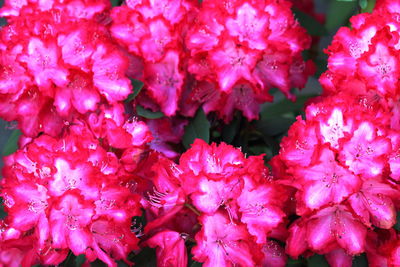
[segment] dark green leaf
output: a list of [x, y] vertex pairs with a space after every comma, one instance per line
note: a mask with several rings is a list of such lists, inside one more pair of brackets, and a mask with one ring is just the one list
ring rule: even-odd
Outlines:
[[259, 155], [264, 154], [266, 155], [268, 159], [272, 158], [273, 154], [272, 149], [266, 146], [267, 145], [262, 145], [258, 144], [258, 145], [251, 146], [250, 145], [248, 149], [252, 156], [253, 155]]
[[86, 261], [86, 259], [85, 255], [81, 254], [83, 255], [80, 255], [76, 256], [75, 261], [75, 266], [79, 267], [80, 266]]
[[296, 102], [293, 102], [287, 99], [284, 99], [276, 103], [273, 103], [265, 105], [260, 114], [261, 121], [262, 120], [273, 118], [276, 118], [277, 116], [281, 116], [288, 113], [300, 113], [303, 109], [305, 102], [309, 99], [315, 96], [316, 95], [301, 95], [303, 96], [298, 96]]
[[190, 148], [190, 146], [194, 141], [197, 138], [201, 139], [207, 142], [208, 143], [209, 142], [210, 134], [210, 124], [202, 108], [201, 108], [197, 111], [196, 115], [185, 128], [185, 132], [182, 141], [182, 143], [186, 149]]
[[113, 7], [118, 6], [120, 6], [122, 2], [122, 0], [111, 0], [111, 3]]
[[365, 9], [368, 5], [368, 0], [359, 0], [359, 4], [361, 8], [361, 9]]
[[129, 267], [125, 262], [121, 261], [117, 261], [117, 267]]
[[193, 261], [190, 266], [191, 267], [201, 267], [202, 265], [203, 264], [195, 261]]
[[4, 207], [2, 198], [0, 198], [0, 219], [4, 219], [7, 215], [8, 214], [4, 211]]
[[129, 94], [128, 98], [124, 101], [127, 103], [128, 103], [135, 99], [138, 94], [139, 94], [142, 89], [144, 85], [144, 83], [140, 81], [135, 79], [131, 79], [131, 83], [133, 88], [133, 93]]
[[97, 259], [98, 260], [96, 260], [89, 265], [92, 267], [106, 267], [107, 265], [103, 262]]
[[14, 130], [8, 140], [2, 152], [3, 156], [6, 156], [11, 154], [15, 152], [18, 148], [18, 140], [21, 134], [22, 133], [18, 130]]
[[374, 7], [376, 3], [376, 0], [359, 0], [359, 4], [361, 8], [361, 12], [372, 12]]
[[131, 259], [130, 260], [135, 263], [134, 267], [155, 267], [157, 266], [156, 261], [156, 256], [155, 249], [145, 247], [136, 255]]
[[330, 32], [334, 31], [339, 27], [347, 24], [349, 18], [354, 14], [357, 9], [358, 5], [357, 1], [330, 1], [330, 4], [327, 13], [326, 23], [325, 25], [326, 29]]
[[311, 257], [307, 259], [307, 261], [308, 267], [329, 267], [329, 265], [326, 260], [324, 256], [316, 254]]
[[395, 223], [394, 228], [398, 231], [400, 231], [400, 212], [397, 213], [396, 224]]
[[293, 259], [289, 258], [287, 262], [286, 267], [303, 267], [304, 265], [303, 266], [303, 261], [300, 259]]
[[164, 114], [161, 112], [154, 112], [150, 110], [146, 109], [139, 105], [136, 106], [136, 111], [139, 116], [149, 119], [158, 119], [164, 117]]
[[313, 36], [322, 36], [327, 34], [327, 31], [324, 26], [313, 17], [297, 9], [296, 8], [293, 12], [301, 25], [302, 26], [306, 29], [309, 34]]
[[368, 267], [368, 261], [365, 253], [364, 253], [359, 256], [355, 256], [353, 259], [352, 267]]
[[275, 135], [286, 133], [289, 128], [295, 121], [295, 118], [291, 118], [283, 117], [279, 116], [281, 117], [277, 117], [260, 120], [255, 122], [255, 125], [258, 130], [264, 135], [269, 136], [277, 136]]
[[235, 116], [235, 117], [230, 124], [224, 126], [222, 130], [222, 140], [227, 143], [229, 144], [232, 143], [235, 137], [238, 132], [240, 124], [241, 118], [240, 116]]

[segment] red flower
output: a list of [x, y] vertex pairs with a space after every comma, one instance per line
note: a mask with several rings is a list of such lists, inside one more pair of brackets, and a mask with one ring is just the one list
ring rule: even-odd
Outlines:
[[180, 1], [165, 0], [161, 1], [144, 0], [142, 1], [128, 1], [127, 5], [114, 8], [111, 15], [113, 19], [111, 30], [113, 36], [117, 41], [128, 49], [132, 54], [143, 62], [144, 68], [144, 93], [168, 116], [175, 115], [178, 109], [178, 104], [184, 84], [184, 79], [187, 53], [183, 48], [183, 41], [185, 37], [188, 25], [192, 23], [195, 14], [197, 10], [197, 1], [178, 0]]
[[296, 257], [307, 249], [310, 249], [318, 253], [323, 254], [331, 251], [337, 248], [342, 248], [349, 254], [353, 255], [361, 253], [365, 250], [366, 234], [367, 230], [365, 226], [358, 221], [349, 211], [345, 206], [338, 205], [326, 208], [320, 210], [311, 216], [299, 219], [289, 229], [290, 234], [287, 242], [287, 246], [286, 250], [289, 255]]
[[[310, 39], [305, 32], [295, 21], [288, 2], [267, 1], [255, 1], [249, 2], [233, 1], [226, 3], [211, 1], [203, 1], [195, 24], [189, 29], [186, 39], [186, 45], [189, 49], [191, 54], [188, 69], [197, 80], [215, 85], [215, 89], [222, 93], [218, 105], [214, 105], [210, 110], [216, 112], [227, 122], [231, 120], [234, 108], [241, 110], [248, 119], [258, 119], [258, 109], [260, 104], [271, 99], [268, 90], [273, 87], [277, 87], [293, 100], [294, 96], [290, 92], [290, 88], [295, 87], [302, 88], [305, 84], [307, 77], [314, 72], [312, 64], [304, 63], [301, 57], [301, 51], [307, 48], [310, 44]], [[204, 105], [208, 102], [203, 100]]]
[[197, 244], [192, 250], [195, 260], [203, 263], [205, 267], [212, 266], [229, 266], [233, 265], [248, 266], [255, 266], [260, 256], [261, 251], [252, 244], [251, 238], [244, 225], [233, 223], [227, 216], [220, 212], [218, 212], [213, 215], [204, 215], [198, 219], [203, 226], [200, 232], [195, 237]]
[[184, 238], [178, 233], [173, 231], [163, 231], [158, 233], [145, 242], [149, 247], [156, 248], [157, 258], [157, 266], [163, 267], [174, 266], [179, 267], [183, 267], [187, 266], [187, 255]]
[[17, 120], [22, 131], [26, 136], [35, 137], [40, 131], [55, 136], [61, 133], [64, 125], [70, 123], [76, 118], [89, 111], [94, 111], [99, 103], [109, 103], [113, 104], [126, 98], [132, 89], [130, 81], [126, 76], [130, 62], [129, 59], [111, 39], [107, 29], [102, 23], [99, 14], [106, 11], [111, 5], [108, 1], [48, 1], [24, 1], [20, 2], [10, 1], [2, 9], [2, 13], [7, 16], [9, 24], [1, 29], [0, 65], [2, 70], [0, 94], [1, 98], [0, 104], [1, 108], [0, 116], [8, 121]]
[[5, 220], [10, 229], [16, 229], [4, 235], [9, 241], [20, 237], [15, 232], [34, 237], [34, 245], [31, 249], [33, 254], [39, 254], [46, 250], [58, 250], [52, 254], [40, 256], [36, 261], [47, 264], [57, 264], [64, 260], [69, 249], [76, 255], [85, 254], [89, 261], [93, 261], [98, 258], [111, 266], [115, 266], [114, 260], [126, 260], [127, 256], [133, 249], [137, 249], [138, 239], [131, 230], [131, 221], [134, 216], [138, 216], [141, 212], [139, 204], [140, 197], [124, 185], [132, 178], [127, 178], [122, 166], [116, 155], [103, 149], [86, 126], [77, 122], [74, 126], [70, 126], [67, 133], [57, 139], [46, 135], [42, 135], [25, 146], [23, 150], [19, 150], [7, 158], [4, 169], [1, 194], [5, 201], [5, 211], [10, 214]]

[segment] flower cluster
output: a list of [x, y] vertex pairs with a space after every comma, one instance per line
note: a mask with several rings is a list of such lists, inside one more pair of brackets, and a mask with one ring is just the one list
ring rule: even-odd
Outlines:
[[132, 191], [131, 181], [134, 180], [125, 172], [115, 153], [105, 151], [84, 124], [75, 124], [60, 138], [54, 138], [47, 135], [41, 136], [5, 159], [4, 178], [1, 182], [1, 195], [4, 201], [5, 211], [9, 214], [1, 224], [0, 246], [1, 250], [0, 263], [10, 256], [16, 264], [20, 263], [24, 266], [31, 266], [40, 262], [49, 265], [58, 265], [65, 259], [70, 249], [75, 255], [84, 254], [89, 262], [98, 258], [111, 266], [116, 266], [115, 260], [125, 260], [131, 251], [138, 248], [138, 239], [132, 230], [132, 217], [140, 215], [140, 197]]
[[[315, 247], [308, 237], [306, 246], [293, 253], [294, 242], [306, 229], [330, 220], [344, 220], [357, 225], [364, 237], [371, 224], [387, 230], [393, 225], [397, 194], [395, 182], [400, 180], [400, 162], [396, 153], [400, 143], [396, 130], [400, 129], [400, 107], [391, 102], [371, 115], [361, 105], [356, 119], [348, 101], [332, 100], [329, 104], [316, 103], [308, 108], [307, 121], [299, 120], [283, 142], [281, 155], [273, 161], [279, 182], [265, 165], [263, 155], [247, 157], [241, 150], [225, 143], [209, 145], [198, 138], [189, 150], [182, 154], [181, 141], [187, 121], [201, 107], [207, 115], [212, 112], [226, 123], [233, 118], [235, 110], [240, 110], [248, 120], [257, 119], [261, 103], [272, 100], [269, 90], [276, 87], [292, 100], [296, 99], [291, 88], [302, 88], [314, 70], [313, 63], [302, 59], [301, 53], [310, 46], [311, 39], [293, 16], [290, 2], [283, 0], [212, 1], [180, 0], [127, 0], [120, 6], [112, 8], [109, 0], [8, 0], [0, 10], [8, 24], [0, 29], [0, 118], [15, 122], [22, 133], [18, 151], [4, 158], [0, 194], [7, 216], [0, 220], [0, 266], [60, 265], [71, 255], [85, 255], [85, 266], [97, 259], [113, 267], [120, 261], [133, 265], [131, 256], [145, 246], [156, 248], [158, 266], [186, 266], [188, 261], [187, 247], [191, 249], [193, 259], [207, 266], [285, 266], [287, 259], [282, 243], [288, 239], [288, 253], [294, 257], [308, 250], [323, 253], [344, 248], [350, 255], [362, 251], [348, 248], [354, 244], [328, 239], [329, 248]], [[298, 131], [307, 132], [312, 146], [306, 149], [307, 159], [293, 148], [292, 136]], [[301, 200], [297, 202], [297, 214], [303, 216], [291, 226], [289, 233], [286, 228], [293, 206], [290, 197], [292, 193]], [[387, 249], [364, 248], [383, 257], [396, 253], [393, 246]], [[321, 182], [316, 178], [321, 169], [338, 173]], [[151, 111], [162, 111], [160, 118], [147, 118], [141, 109], [154, 115]], [[376, 206], [385, 206], [378, 211], [368, 206], [370, 201]], [[381, 241], [391, 244], [398, 243], [392, 238]], [[143, 89], [136, 87], [137, 79], [143, 83]], [[369, 231], [368, 238], [379, 239]], [[146, 225], [137, 222], [145, 217]], [[342, 181], [343, 175], [352, 179]], [[386, 114], [395, 113], [394, 119]]]
[[112, 12], [113, 23], [111, 27], [112, 36], [123, 46], [143, 65], [144, 71], [145, 94], [138, 98], [140, 104], [154, 110], [159, 109], [169, 116], [177, 114], [178, 109], [183, 116], [192, 116], [201, 104], [206, 112], [215, 112], [227, 122], [231, 120], [234, 110], [241, 110], [248, 119], [258, 118], [259, 105], [272, 99], [268, 92], [274, 86], [283, 91], [289, 98], [294, 99], [289, 89], [304, 87], [307, 78], [314, 70], [312, 63], [302, 61], [301, 52], [309, 47], [311, 39], [295, 20], [291, 11], [289, 2], [272, 0], [266, 1], [203, 1], [200, 8], [196, 1], [180, 1], [164, 0], [159, 2], [148, 1], [127, 1], [126, 6], [116, 7]]
[[197, 1], [181, 0], [177, 1], [173, 0], [167, 0], [157, 1], [145, 0], [143, 1], [127, 1], [126, 5], [114, 8], [111, 15], [113, 19], [113, 23], [111, 27], [111, 32], [114, 38], [130, 52], [143, 67], [143, 79], [145, 84], [147, 100], [145, 96], [141, 103], [145, 105], [151, 100], [157, 104], [163, 113], [169, 116], [174, 115], [178, 108], [178, 103], [184, 86], [186, 73], [185, 70], [187, 62], [185, 60], [189, 55], [184, 49], [184, 38], [187, 30], [193, 22], [195, 16], [197, 12]]
[[400, 210], [399, 165], [399, 108], [396, 101], [399, 97], [397, 73], [397, 57], [395, 53], [398, 41], [395, 14], [400, 13], [399, 5], [389, 1], [378, 1], [377, 7], [372, 14], [361, 14], [351, 18], [352, 29], [341, 27], [327, 51], [329, 55], [328, 71], [322, 75], [320, 80], [325, 90], [324, 96], [316, 98], [307, 106], [304, 119], [299, 117], [289, 130], [287, 137], [283, 138], [280, 153], [271, 162], [274, 175], [280, 178], [280, 183], [293, 187], [294, 213], [300, 217], [289, 225], [289, 234], [286, 245], [286, 252], [293, 257], [315, 253], [324, 254], [331, 266], [352, 266], [352, 256], [366, 252], [370, 266], [397, 266], [399, 262], [399, 245], [397, 233], [392, 229], [396, 222], [396, 214]]
[[216, 111], [226, 122], [230, 120], [234, 109], [241, 110], [248, 119], [258, 119], [259, 104], [272, 99], [268, 92], [272, 87], [279, 88], [289, 99], [294, 99], [294, 95], [290, 93], [290, 88], [300, 88], [304, 87], [307, 77], [314, 72], [312, 62], [304, 62], [301, 56], [301, 52], [310, 46], [311, 39], [294, 18], [290, 8], [290, 3], [283, 1], [213, 1], [207, 0], [203, 2], [195, 24], [189, 29], [186, 39], [186, 43], [191, 55], [188, 68], [189, 72], [194, 75], [198, 82], [192, 94], [201, 95], [200, 102], [204, 102], [205, 112]]
[[24, 1], [9, 1], [1, 12], [9, 20], [9, 24], [2, 29], [0, 39], [1, 74], [0, 79], [0, 116], [8, 121], [17, 120], [20, 128], [26, 135], [33, 137], [42, 132], [55, 136], [59, 134], [64, 125], [88, 111], [96, 111], [98, 103], [108, 103], [113, 104], [126, 98], [132, 89], [130, 81], [126, 75], [132, 72], [129, 59], [110, 37], [106, 24], [110, 22], [106, 14], [111, 4], [107, 1], [54, 1], [35, 1], [27, 2], [24, 6]]
[[[306, 110], [306, 121], [299, 118], [297, 122], [291, 126], [287, 137], [282, 140], [280, 154], [273, 161], [283, 183], [295, 187], [296, 214], [302, 216], [289, 227], [290, 234], [287, 243], [287, 252], [295, 258], [307, 250], [326, 255], [333, 266], [351, 266], [351, 255], [360, 254], [366, 250], [366, 234], [373, 228], [391, 229], [396, 221], [396, 212], [400, 207], [398, 201], [400, 193], [397, 183], [399, 134], [390, 127], [390, 113], [379, 105], [363, 105], [352, 96], [341, 94], [321, 99], [316, 103], [310, 104]], [[347, 265], [338, 265], [337, 260], [344, 258]]]
[[399, 19], [400, 13], [400, 8], [397, 1], [391, 1], [383, 0], [378, 2], [373, 14], [365, 13], [355, 16], [350, 19], [351, 25], [351, 29], [346, 27], [340, 28], [331, 44], [326, 51], [329, 56], [328, 63], [328, 71], [321, 76], [320, 81], [327, 93], [334, 93], [340, 91], [349, 91], [357, 93], [364, 93], [370, 90], [377, 92], [380, 96], [398, 99], [399, 93], [399, 86], [397, 77], [399, 72], [399, 62], [397, 54], [400, 48], [398, 43], [400, 23]]
[[[152, 164], [146, 176], [153, 184], [154, 188], [147, 191], [148, 223], [145, 228], [145, 233], [151, 233], [152, 237], [145, 242], [150, 246], [157, 248], [159, 266], [167, 266], [168, 262], [174, 266], [186, 266], [187, 255], [184, 241], [194, 240], [197, 244], [192, 250], [193, 258], [207, 266], [227, 266], [231, 265], [246, 266], [257, 266], [264, 262], [271, 261], [270, 254], [280, 255], [278, 260], [284, 265], [286, 261], [283, 249], [274, 241], [267, 238], [280, 235], [274, 232], [284, 221], [285, 215], [283, 208], [287, 194], [285, 187], [277, 185], [269, 174], [261, 156], [252, 156], [246, 159], [240, 150], [224, 143], [208, 145], [203, 140], [197, 139], [189, 150], [180, 156], [179, 165], [165, 158], [160, 158]], [[149, 164], [155, 160], [151, 159]]]

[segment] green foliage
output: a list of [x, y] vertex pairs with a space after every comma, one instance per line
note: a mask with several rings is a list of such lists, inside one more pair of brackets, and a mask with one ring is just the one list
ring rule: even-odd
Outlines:
[[139, 94], [142, 89], [144, 85], [144, 83], [140, 81], [135, 79], [131, 79], [131, 83], [133, 88], [133, 93], [129, 94], [127, 100], [126, 98], [125, 102], [128, 103], [135, 99], [138, 94]]
[[113, 7], [118, 6], [120, 6], [122, 4], [123, 0], [110, 0]]
[[341, 26], [345, 26], [348, 24], [348, 20], [357, 10], [358, 5], [356, 1], [330, 1], [330, 4], [327, 11], [326, 26], [325, 24], [326, 29], [330, 32], [334, 32], [335, 30]]
[[301, 267], [305, 266], [304, 263], [305, 262], [301, 259], [293, 259], [289, 258], [287, 262], [286, 267]]
[[329, 267], [329, 265], [326, 260], [324, 256], [316, 254], [307, 259], [307, 266], [310, 267]]
[[22, 133], [18, 130], [13, 130], [13, 131], [6, 144], [5, 145], [4, 149], [3, 147], [2, 155], [5, 156], [9, 155], [15, 152], [18, 148], [18, 140], [21, 134]]
[[241, 121], [241, 117], [236, 115], [230, 124], [224, 126], [222, 130], [222, 141], [224, 141], [226, 143], [231, 143], [233, 142], [235, 137], [239, 130]]
[[368, 267], [368, 261], [365, 253], [362, 254], [353, 258], [353, 260], [352, 267]]
[[80, 266], [84, 263], [86, 259], [85, 255], [79, 255], [75, 258], [75, 262], [76, 266]]
[[156, 261], [156, 256], [155, 249], [150, 248], [146, 247], [147, 248], [144, 248], [136, 255], [130, 260], [135, 263], [135, 267], [155, 267], [157, 266]]
[[307, 29], [307, 31], [310, 35], [317, 36], [322, 36], [327, 34], [327, 31], [325, 27], [313, 17], [299, 10], [295, 9], [294, 8], [293, 12], [301, 25], [305, 28]]
[[394, 229], [397, 229], [395, 230], [400, 231], [400, 212], [398, 212], [397, 215], [396, 220], [396, 224], [394, 225]]
[[201, 267], [202, 265], [203, 264], [195, 261], [192, 261], [190, 265], [188, 266], [193, 267]]
[[[364, 12], [371, 12], [376, 2], [376, 0], [358, 0], [358, 3], [363, 13]], [[338, 0], [336, 1], [345, 2], [356, 2], [356, 0]]]
[[182, 143], [186, 149], [190, 148], [190, 146], [196, 138], [202, 139], [208, 143], [210, 139], [210, 122], [208, 121], [206, 116], [202, 108], [201, 108], [197, 111], [196, 115], [189, 123], [185, 128], [185, 132], [182, 141]]
[[5, 218], [7, 215], [8, 214], [4, 211], [4, 207], [2, 198], [0, 198], [0, 220]]
[[162, 112], [154, 112], [150, 110], [146, 109], [143, 107], [139, 105], [136, 106], [136, 111], [138, 115], [147, 119], [157, 119], [161, 118], [165, 116]]

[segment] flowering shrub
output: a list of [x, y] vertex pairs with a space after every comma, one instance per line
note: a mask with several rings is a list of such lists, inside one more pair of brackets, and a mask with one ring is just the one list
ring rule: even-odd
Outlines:
[[[398, 63], [400, 2], [396, 0], [345, 2], [331, 0], [326, 14], [320, 11], [322, 2], [307, 0], [222, 0], [111, 0], [6, 0], [0, 12], [7, 22], [0, 28], [0, 117], [10, 123], [13, 133], [5, 146], [0, 184], [0, 266], [179, 266], [261, 266], [265, 267], [324, 266], [345, 267], [355, 266], [400, 267], [400, 134], [400, 117]], [[329, 56], [325, 65], [319, 47], [329, 34], [335, 35], [325, 52]], [[342, 27], [336, 32], [333, 20], [343, 13], [342, 26], [350, 18], [351, 27]], [[315, 72], [323, 91], [318, 97], [318, 83]]]
[[[129, 176], [120, 165], [116, 154], [104, 150], [85, 125], [76, 125], [69, 128], [69, 132], [57, 139], [46, 135], [40, 136], [20, 150], [6, 158], [3, 173], [5, 177], [2, 181], [2, 194], [5, 210], [9, 215], [2, 223], [1, 248], [13, 257], [20, 257], [24, 266], [29, 266], [40, 262], [53, 265], [60, 264], [67, 256], [69, 249], [76, 255], [84, 254], [89, 261], [99, 258], [110, 266], [117, 266], [113, 260], [125, 259], [133, 249], [137, 249], [138, 238], [131, 230], [131, 217], [140, 215], [140, 197], [129, 188]], [[22, 237], [28, 240], [20, 244], [14, 242]]]
[[[149, 220], [144, 232], [156, 233], [149, 241], [152, 246], [158, 246], [157, 260], [160, 266], [165, 266], [171, 259], [160, 256], [167, 253], [163, 250], [173, 250], [175, 263], [172, 265], [184, 264], [186, 257], [186, 248], [180, 244], [170, 248], [156, 242], [160, 238], [164, 239], [166, 235], [180, 243], [184, 240], [194, 239], [197, 245], [192, 249], [193, 258], [200, 262], [204, 262], [204, 266], [222, 266], [227, 265], [254, 266], [260, 264], [265, 256], [265, 249], [271, 242], [266, 237], [283, 222], [285, 215], [283, 208], [286, 196], [285, 188], [274, 183], [274, 179], [270, 175], [261, 157], [252, 156], [246, 159], [241, 151], [223, 143], [209, 145], [199, 139], [194, 142], [191, 148], [181, 155], [178, 165], [169, 160], [160, 158], [150, 168], [152, 173], [146, 176], [154, 185], [152, 192], [148, 192]], [[178, 213], [188, 214], [186, 216], [193, 217], [192, 221], [171, 222]], [[177, 233], [186, 228], [185, 235], [180, 237]], [[200, 230], [194, 230], [200, 225]]]
[[109, 23], [108, 14], [110, 6], [109, 1], [87, 2], [76, 1], [71, 3], [56, 2], [50, 5], [48, 0], [43, 3], [29, 2], [24, 6], [12, 1], [2, 9], [2, 13], [11, 22], [2, 29], [1, 40], [2, 69], [1, 84], [1, 117], [9, 121], [17, 120], [24, 134], [34, 137], [41, 131], [54, 136], [59, 134], [63, 126], [77, 117], [90, 111], [96, 111], [98, 103], [108, 103], [113, 104], [123, 100], [128, 96], [132, 89], [129, 79], [126, 75], [129, 71], [129, 58], [116, 44], [110, 37], [105, 24]]
[[[296, 257], [307, 249], [321, 254], [327, 254], [328, 261], [334, 266], [351, 266], [352, 256], [366, 251], [366, 236], [368, 231], [372, 231], [372, 227], [390, 229], [396, 222], [396, 212], [399, 207], [398, 199], [400, 192], [395, 182], [397, 178], [396, 156], [398, 134], [390, 128], [390, 113], [378, 105], [374, 107], [362, 105], [347, 95], [340, 94], [336, 96], [327, 97], [318, 102], [307, 107], [305, 121], [300, 118], [289, 130], [288, 136], [282, 140], [280, 154], [272, 161], [279, 166], [277, 171], [282, 178], [282, 183], [296, 187], [296, 214], [302, 216], [289, 227], [289, 236], [286, 249], [289, 255]], [[307, 240], [303, 244], [299, 240]], [[298, 136], [301, 131], [302, 137]], [[340, 259], [341, 263], [335, 262]]]
[[[202, 4], [196, 23], [189, 29], [186, 39], [186, 44], [191, 54], [188, 69], [200, 83], [195, 90], [204, 91], [201, 95], [210, 95], [202, 101], [208, 104], [204, 106], [206, 112], [215, 111], [226, 121], [231, 121], [233, 109], [238, 109], [242, 111], [245, 117], [251, 120], [258, 118], [259, 104], [272, 99], [268, 92], [272, 87], [277, 87], [289, 98], [294, 99], [294, 95], [290, 93], [290, 88], [303, 88], [308, 75], [313, 74], [313, 67], [311, 62], [304, 62], [300, 53], [310, 45], [310, 38], [294, 18], [290, 10], [290, 3], [283, 1], [210, 1], [205, 0]], [[213, 89], [213, 94], [207, 91]]]

